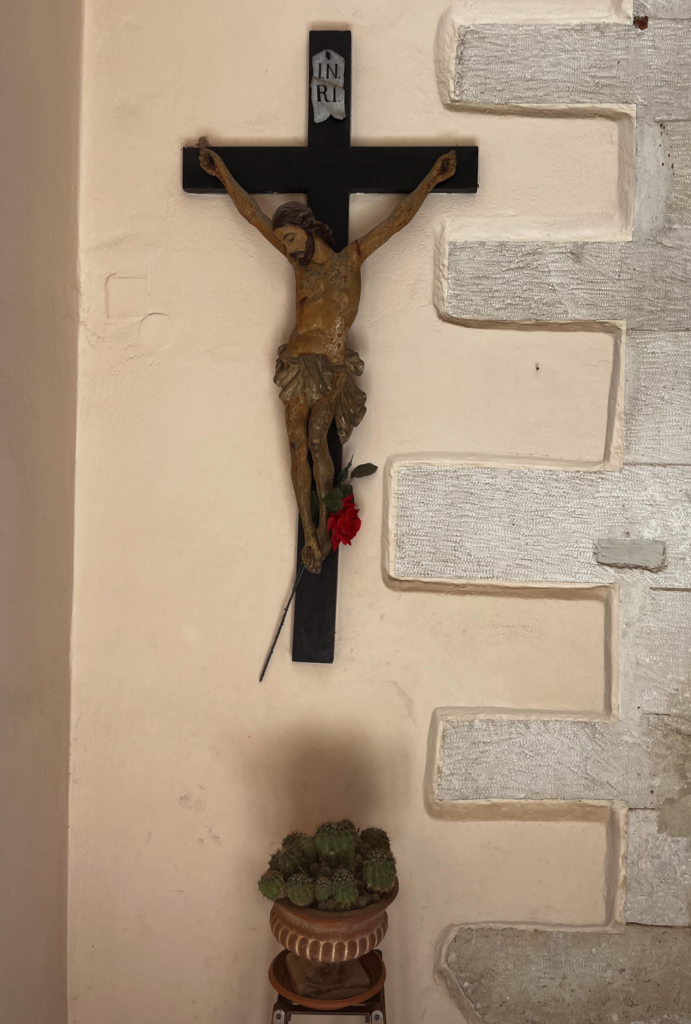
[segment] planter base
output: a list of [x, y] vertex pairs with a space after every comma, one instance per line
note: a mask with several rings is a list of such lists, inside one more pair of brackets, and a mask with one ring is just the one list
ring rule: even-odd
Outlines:
[[331, 1001], [335, 1000], [350, 999], [355, 1002], [372, 988], [372, 980], [358, 959], [336, 963], [313, 962], [289, 952], [286, 958], [286, 965], [291, 983], [290, 987], [297, 996]]
[[[381, 954], [377, 951], [368, 953], [357, 961], [358, 966], [369, 980], [369, 986], [366, 991], [361, 991], [339, 999], [316, 998], [316, 990], [309, 996], [296, 992], [286, 961], [290, 954], [283, 950], [273, 961], [269, 970], [269, 979], [273, 988], [280, 994], [273, 1009], [272, 1024], [286, 1024], [294, 1013], [301, 1016], [327, 1012], [343, 1015], [360, 1013], [373, 1024], [386, 1024], [383, 988], [386, 974]], [[316, 968], [322, 970], [328, 966], [332, 971], [347, 970], [349, 965], [345, 963], [340, 965], [326, 965]], [[335, 979], [325, 978], [327, 986], [325, 994], [331, 994], [330, 986]]]

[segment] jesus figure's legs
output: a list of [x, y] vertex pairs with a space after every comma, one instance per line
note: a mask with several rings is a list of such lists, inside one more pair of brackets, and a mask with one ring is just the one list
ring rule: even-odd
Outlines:
[[338, 398], [339, 390], [335, 390], [313, 404], [309, 421], [309, 447], [312, 455], [314, 476], [317, 493], [320, 500], [319, 511], [318, 538], [322, 559], [326, 557], [331, 547], [330, 535], [327, 529], [328, 511], [321, 500], [333, 487], [334, 469], [328, 446], [327, 436]]
[[302, 562], [311, 573], [320, 573], [323, 557], [320, 543], [311, 513], [311, 486], [312, 476], [308, 461], [308, 422], [310, 415], [310, 410], [303, 395], [299, 395], [287, 402], [285, 408], [286, 424], [289, 441], [291, 464], [291, 477], [305, 537], [305, 544], [302, 551]]

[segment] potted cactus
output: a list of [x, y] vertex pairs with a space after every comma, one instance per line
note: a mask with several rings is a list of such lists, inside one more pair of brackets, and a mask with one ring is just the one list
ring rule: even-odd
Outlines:
[[358, 958], [374, 949], [384, 936], [388, 925], [386, 909], [398, 893], [396, 865], [387, 834], [380, 828], [367, 828], [360, 832], [349, 819], [323, 822], [312, 836], [298, 831], [290, 833], [270, 858], [268, 869], [258, 882], [259, 891], [273, 902], [271, 925], [274, 935], [287, 949], [309, 960], [337, 962]]

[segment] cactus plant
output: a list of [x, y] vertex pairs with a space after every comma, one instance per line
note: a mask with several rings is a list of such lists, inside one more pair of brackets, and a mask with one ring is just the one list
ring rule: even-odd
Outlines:
[[333, 855], [339, 857], [354, 854], [355, 842], [355, 834], [351, 829], [352, 823], [345, 821], [328, 821], [320, 825], [315, 836], [315, 842], [317, 850], [325, 859]]
[[269, 864], [271, 870], [278, 871], [285, 879], [303, 868], [305, 863], [301, 851], [290, 849], [280, 849], [271, 856]]
[[282, 842], [282, 847], [284, 850], [297, 849], [302, 856], [302, 847], [303, 841], [309, 838], [306, 834], [299, 831], [294, 831], [285, 836]]
[[333, 889], [332, 878], [324, 876], [319, 876], [316, 880], [314, 884], [315, 899], [319, 902], [324, 902], [331, 898], [333, 894]]
[[385, 893], [392, 889], [396, 881], [396, 870], [394, 856], [388, 851], [377, 849], [371, 851], [363, 865], [363, 875], [369, 889]]
[[339, 854], [333, 854], [331, 858], [334, 869], [342, 867], [347, 869], [352, 872], [355, 870], [355, 854], [353, 849]]
[[292, 847], [296, 847], [300, 848], [304, 838], [307, 838], [307, 834], [297, 830], [294, 830], [285, 836], [281, 844], [284, 849], [288, 849]]
[[291, 901], [298, 906], [305, 907], [309, 907], [314, 900], [315, 892], [314, 881], [307, 875], [302, 872], [298, 872], [290, 877], [286, 882], [286, 894]]
[[379, 828], [367, 828], [360, 834], [350, 819], [323, 822], [314, 836], [298, 831], [291, 832], [285, 837], [280, 848], [271, 855], [268, 870], [258, 882], [259, 891], [270, 900], [287, 899], [301, 907], [317, 906], [320, 910], [344, 912], [376, 902], [396, 884], [395, 861], [390, 851], [388, 835]]
[[360, 833], [359, 838], [361, 845], [366, 847], [372, 850], [379, 849], [390, 851], [390, 843], [388, 835], [384, 830], [377, 828], [371, 827], [364, 830]]
[[271, 900], [282, 899], [285, 895], [285, 884], [282, 875], [277, 871], [268, 870], [260, 879], [258, 883], [258, 887], [263, 896]]
[[305, 863], [310, 864], [317, 860], [317, 854], [314, 837], [302, 832], [295, 831], [288, 834], [284, 839], [282, 843], [282, 850], [291, 851], [304, 858]]
[[316, 847], [314, 836], [305, 835], [302, 840], [301, 844], [301, 848], [307, 862], [311, 864], [318, 861], [318, 853]]
[[333, 895], [337, 903], [342, 905], [344, 909], [349, 909], [355, 905], [359, 895], [356, 886], [354, 877], [351, 871], [346, 868], [339, 868], [334, 874], [332, 879]]

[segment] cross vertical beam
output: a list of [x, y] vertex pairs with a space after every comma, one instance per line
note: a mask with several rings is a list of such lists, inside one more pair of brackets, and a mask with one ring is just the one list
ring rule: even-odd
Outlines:
[[[329, 664], [334, 662], [339, 549], [324, 558], [320, 575], [304, 573], [295, 597], [292, 644], [292, 662]], [[334, 51], [345, 59], [345, 119], [330, 118], [318, 124], [314, 120], [309, 85], [307, 92], [308, 148], [321, 151], [328, 159], [337, 159], [339, 152], [350, 150], [351, 74], [352, 38], [350, 31], [311, 31], [309, 35], [308, 82], [312, 79], [312, 57], [323, 51]], [[343, 249], [349, 243], [349, 211], [350, 193], [347, 187], [334, 188], [328, 177], [320, 181], [312, 179], [306, 201], [317, 217], [333, 230], [337, 251]], [[326, 437], [336, 476], [342, 468], [342, 447], [333, 420]], [[301, 564], [301, 553], [305, 540], [302, 524], [298, 516], [297, 571]]]

